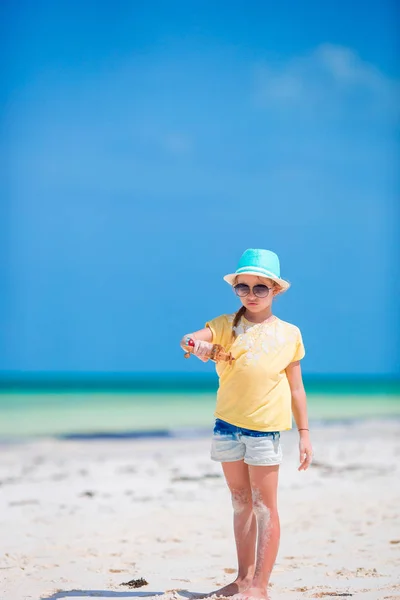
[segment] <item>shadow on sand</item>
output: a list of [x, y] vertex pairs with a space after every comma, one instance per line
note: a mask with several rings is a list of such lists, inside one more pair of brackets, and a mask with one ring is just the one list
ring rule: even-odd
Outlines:
[[[92, 597], [115, 598], [141, 598], [157, 596], [161, 596], [170, 592], [140, 591], [127, 591], [97, 590], [84, 590], [75, 589], [71, 590], [60, 590], [49, 596], [44, 596], [39, 600], [61, 600], [65, 598], [88, 598]], [[173, 591], [188, 600], [199, 600], [207, 595], [203, 593], [191, 592], [187, 590], [177, 589]]]

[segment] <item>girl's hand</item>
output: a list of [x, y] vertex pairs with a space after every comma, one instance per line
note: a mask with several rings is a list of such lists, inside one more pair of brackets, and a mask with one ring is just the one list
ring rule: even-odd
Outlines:
[[195, 340], [195, 344], [193, 354], [198, 357], [198, 358], [204, 362], [208, 361], [210, 357], [212, 348], [213, 348], [213, 344], [210, 343], [205, 341], [199, 340]]
[[300, 454], [300, 465], [298, 471], [307, 470], [310, 465], [312, 461], [312, 454], [313, 456], [312, 448], [308, 431], [304, 430], [299, 432], [300, 436], [299, 446]]

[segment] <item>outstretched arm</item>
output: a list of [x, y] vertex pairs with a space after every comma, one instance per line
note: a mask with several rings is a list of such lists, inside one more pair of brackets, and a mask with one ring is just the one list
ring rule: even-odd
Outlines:
[[200, 330], [196, 331], [192, 333], [185, 334], [181, 340], [180, 344], [183, 349], [186, 344], [187, 338], [192, 338], [195, 342], [194, 353], [198, 358], [204, 362], [207, 362], [209, 359], [210, 352], [212, 348], [212, 343], [213, 335], [210, 329], [207, 327]]
[[181, 346], [184, 345], [186, 339], [189, 337], [195, 340], [196, 341], [203, 341], [211, 343], [212, 341], [213, 336], [211, 330], [207, 327], [200, 330], [190, 333], [184, 335], [181, 341]]

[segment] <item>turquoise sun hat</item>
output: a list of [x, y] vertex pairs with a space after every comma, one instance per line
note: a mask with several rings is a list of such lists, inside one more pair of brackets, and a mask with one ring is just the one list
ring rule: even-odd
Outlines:
[[247, 274], [256, 275], [260, 277], [268, 278], [274, 281], [285, 291], [290, 287], [290, 283], [280, 277], [280, 263], [278, 255], [270, 250], [260, 249], [247, 249], [241, 256], [236, 272], [232, 274], [225, 275], [223, 279], [231, 285], [233, 285], [237, 276], [242, 274]]

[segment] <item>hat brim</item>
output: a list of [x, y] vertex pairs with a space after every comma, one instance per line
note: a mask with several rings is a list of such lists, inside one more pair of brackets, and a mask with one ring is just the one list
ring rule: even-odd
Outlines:
[[279, 278], [272, 274], [262, 274], [259, 272], [253, 271], [249, 269], [248, 271], [237, 273], [229, 274], [224, 276], [223, 278], [228, 284], [233, 285], [236, 278], [240, 275], [248, 274], [249, 275], [254, 275], [263, 278], [270, 279], [277, 283], [282, 289], [282, 291], [286, 291], [292, 285], [287, 281]]

